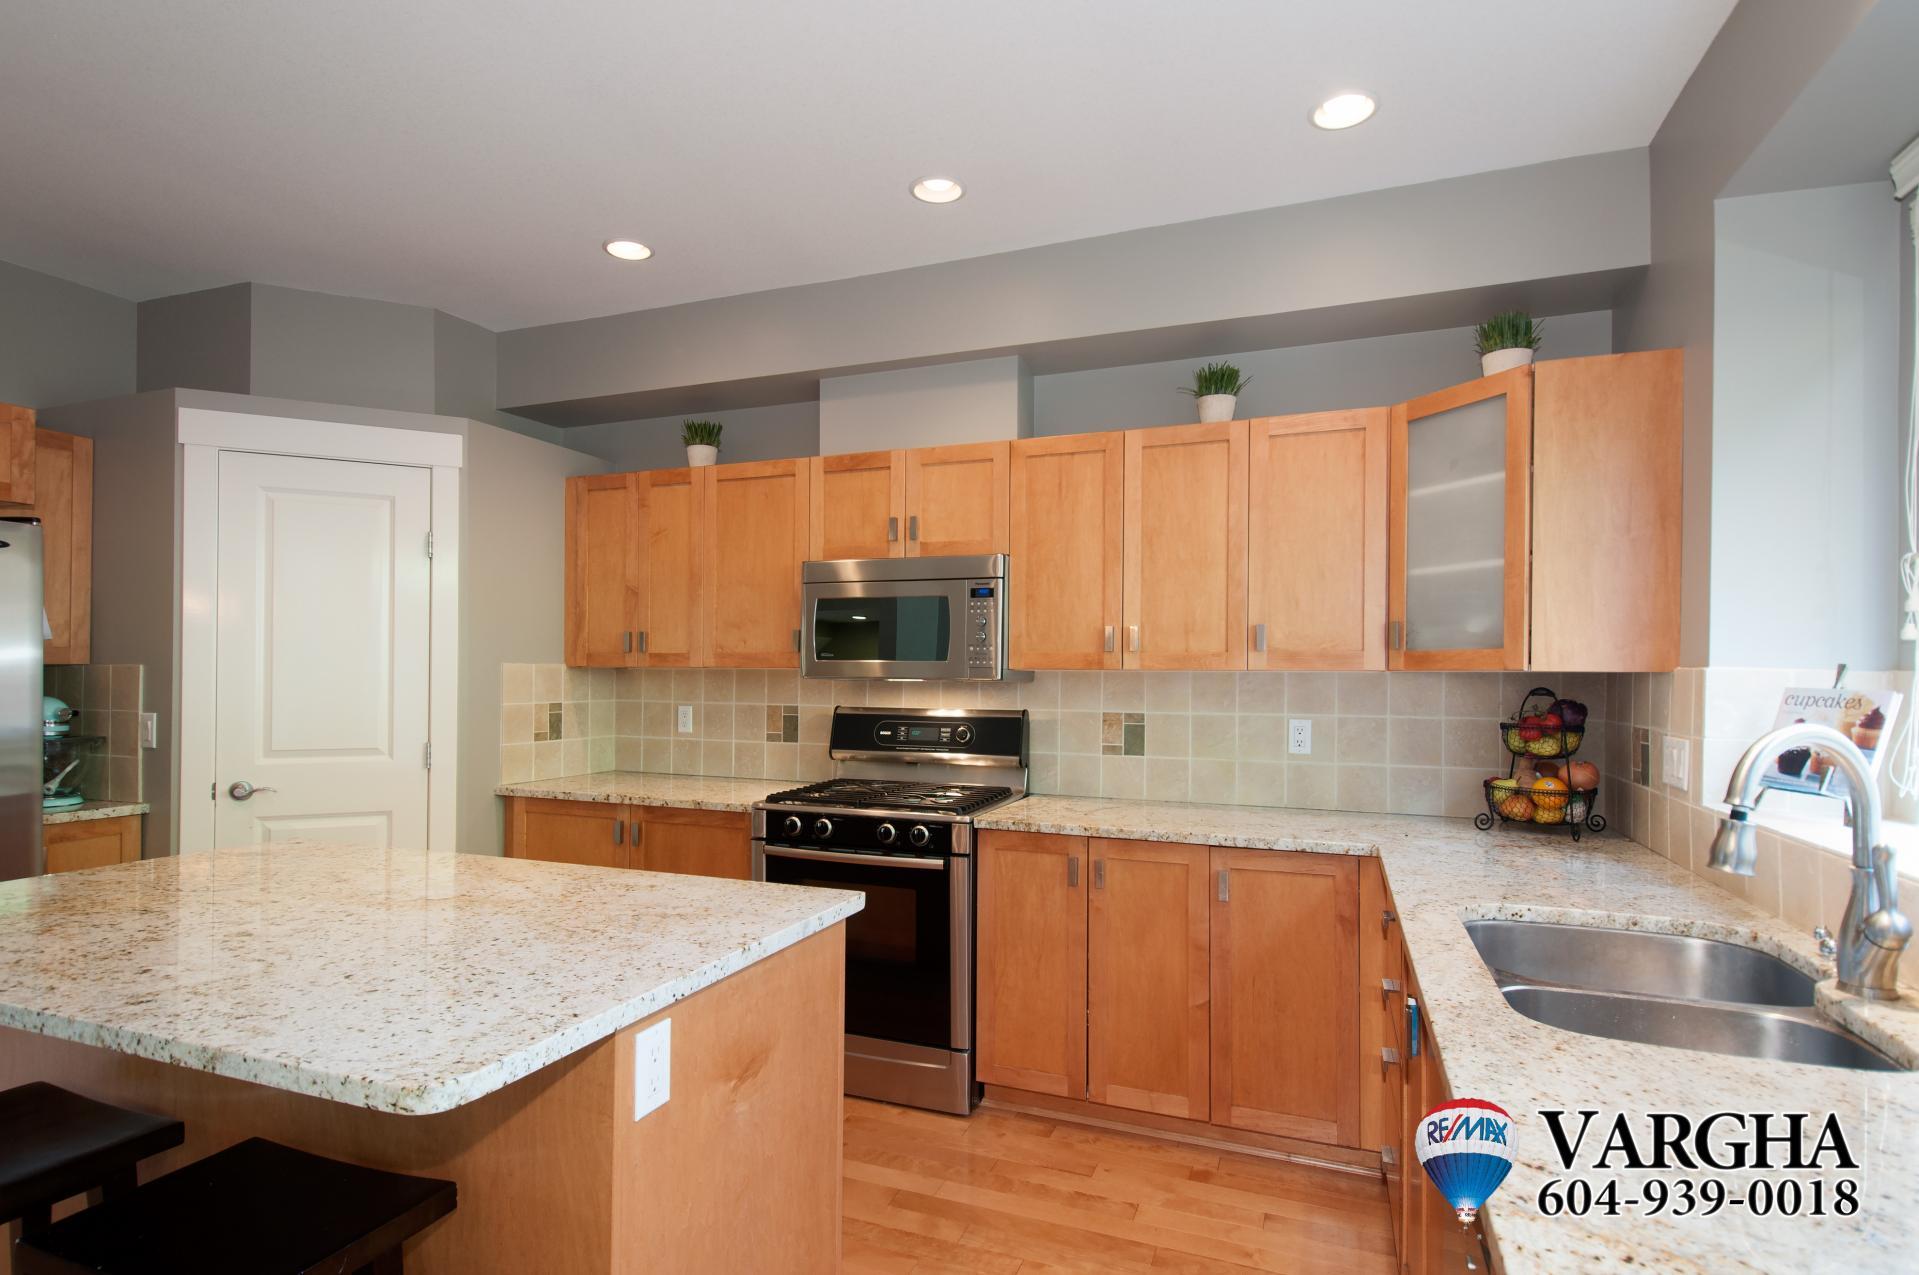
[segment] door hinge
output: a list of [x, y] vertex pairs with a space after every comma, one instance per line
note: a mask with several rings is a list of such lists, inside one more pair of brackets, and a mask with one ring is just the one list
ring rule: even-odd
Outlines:
[[433, 532], [426, 532], [426, 556], [430, 558], [433, 556]]
[[431, 770], [433, 763], [433, 747], [430, 741], [425, 743], [423, 753], [423, 764], [425, 768]]

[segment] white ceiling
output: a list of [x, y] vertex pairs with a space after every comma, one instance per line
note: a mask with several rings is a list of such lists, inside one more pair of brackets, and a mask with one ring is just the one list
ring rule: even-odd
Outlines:
[[[499, 330], [812, 282], [1647, 144], [1734, 0], [1608, 0], [1605, 4], [1499, 0], [1196, 0], [649, 0], [166, 0], [8, 0], [0, 9], [0, 258], [138, 299], [246, 280], [434, 306]], [[1344, 134], [1312, 129], [1307, 112], [1326, 95], [1357, 87], [1381, 99], [1375, 120]], [[927, 173], [959, 177], [967, 197], [942, 208], [912, 201], [906, 187]], [[652, 262], [620, 264], [599, 251], [602, 239], [631, 236], [655, 247]]]

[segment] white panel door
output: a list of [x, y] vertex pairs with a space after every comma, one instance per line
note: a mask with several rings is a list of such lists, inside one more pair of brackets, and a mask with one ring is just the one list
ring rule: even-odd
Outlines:
[[219, 459], [218, 603], [215, 726], [215, 846], [233, 847], [301, 836], [388, 846], [423, 847], [427, 845], [430, 597], [431, 469], [223, 451]]

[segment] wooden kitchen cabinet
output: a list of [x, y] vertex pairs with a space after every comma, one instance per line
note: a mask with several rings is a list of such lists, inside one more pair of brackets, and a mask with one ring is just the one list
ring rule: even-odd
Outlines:
[[566, 481], [565, 662], [574, 667], [616, 667], [635, 664], [637, 619], [643, 577], [640, 482], [641, 474], [575, 476]]
[[142, 815], [130, 815], [111, 818], [46, 825], [43, 832], [47, 873], [57, 873], [138, 861], [142, 856]]
[[90, 659], [92, 569], [93, 440], [47, 430], [37, 430], [34, 448], [34, 502], [21, 513], [40, 518], [43, 548], [43, 594], [45, 613], [52, 635], [44, 644], [45, 664], [86, 664]]
[[905, 453], [906, 556], [978, 555], [1008, 552], [1010, 443], [1000, 441], [914, 449]]
[[602, 802], [510, 797], [506, 799], [505, 853], [510, 857], [747, 880], [751, 878], [750, 818], [742, 812], [696, 810]]
[[982, 835], [977, 892], [978, 1077], [981, 1082], [1074, 1099], [1085, 1097], [1087, 1079], [1088, 839], [992, 830]]
[[1122, 597], [1125, 545], [1124, 524], [1126, 434], [1105, 433], [1023, 439], [1012, 443], [1010, 466], [1011, 516], [1009, 572], [1009, 666], [1020, 669], [1119, 669], [1123, 664], [1117, 636], [1123, 622]]
[[33, 409], [13, 404], [0, 404], [0, 505], [28, 505], [34, 502], [36, 415]]
[[1259, 669], [1382, 669], [1386, 666], [1385, 629], [1388, 512], [1387, 489], [1391, 409], [1377, 408], [1259, 419], [1249, 422], [1247, 618], [1252, 627], [1248, 667]]
[[1130, 431], [1126, 432], [1123, 595], [1125, 667], [1148, 669], [1241, 669], [1247, 662], [1246, 592], [1247, 573], [1248, 422], [1239, 421]]
[[1214, 880], [1211, 933], [1212, 1009], [1212, 1119], [1222, 1125], [1346, 1146], [1359, 1145], [1360, 1090], [1357, 859], [1345, 856], [1216, 849], [1211, 858]]
[[890, 450], [816, 457], [812, 460], [810, 558], [817, 560], [904, 557], [906, 552], [906, 463], [904, 451]]
[[1207, 1120], [1210, 1111], [1209, 1046], [1210, 1013], [1208, 873], [1209, 853], [1205, 847], [1169, 843], [1096, 839], [1089, 844], [1093, 870], [1088, 922], [1088, 1096], [1093, 1102], [1192, 1120]]
[[713, 466], [697, 470], [700, 541], [708, 565], [704, 573], [703, 665], [710, 667], [797, 668], [801, 622], [800, 570], [809, 550], [811, 460], [797, 459]]
[[700, 528], [701, 491], [695, 475], [703, 471], [683, 467], [636, 474], [641, 519], [640, 586], [635, 616], [637, 663], [647, 667], [690, 667], [701, 660], [702, 601], [709, 584]]

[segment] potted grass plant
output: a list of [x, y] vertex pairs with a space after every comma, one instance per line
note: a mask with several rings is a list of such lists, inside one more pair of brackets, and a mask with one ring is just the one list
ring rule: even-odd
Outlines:
[[1221, 361], [1206, 364], [1196, 370], [1192, 387], [1182, 387], [1182, 391], [1194, 397], [1198, 411], [1198, 420], [1203, 423], [1234, 420], [1237, 397], [1250, 382], [1234, 364]]
[[723, 426], [717, 421], [688, 419], [683, 422], [682, 439], [687, 451], [688, 465], [692, 467], [712, 466], [716, 463]]
[[1476, 347], [1481, 359], [1482, 374], [1488, 376], [1532, 363], [1543, 332], [1543, 325], [1537, 323], [1525, 311], [1513, 310], [1497, 314], [1475, 327]]

